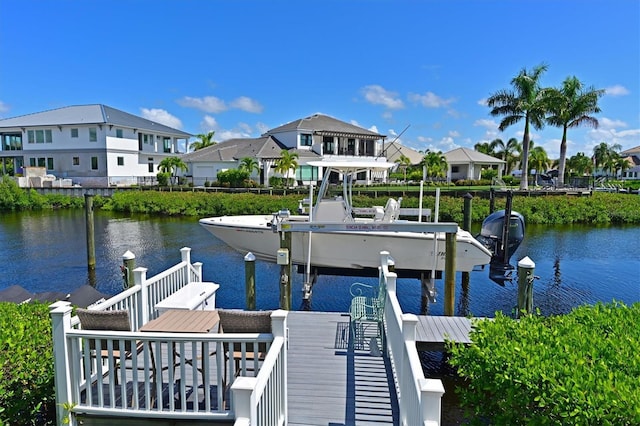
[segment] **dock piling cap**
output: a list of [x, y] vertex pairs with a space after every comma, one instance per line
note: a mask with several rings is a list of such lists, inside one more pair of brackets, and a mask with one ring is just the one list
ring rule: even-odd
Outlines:
[[255, 261], [256, 259], [255, 255], [251, 252], [249, 252], [245, 255], [244, 260], [248, 262]]
[[535, 263], [527, 256], [526, 256], [518, 262], [518, 267], [522, 268], [526, 268], [531, 269], [535, 268]]
[[129, 260], [135, 259], [135, 255], [130, 251], [128, 249], [123, 255], [122, 257], [124, 261]]

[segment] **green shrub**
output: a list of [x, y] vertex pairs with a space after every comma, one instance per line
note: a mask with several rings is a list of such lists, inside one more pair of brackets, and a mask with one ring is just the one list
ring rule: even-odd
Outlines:
[[527, 424], [640, 425], [640, 302], [628, 307], [620, 303], [579, 307], [566, 315], [546, 317], [531, 315], [515, 320], [498, 313], [493, 321], [477, 321], [471, 333], [472, 344], [468, 346], [450, 343], [446, 344], [451, 354], [449, 361], [469, 385], [458, 390], [467, 416], [476, 424], [522, 425]]
[[228, 187], [238, 188], [245, 187], [245, 181], [249, 179], [250, 174], [247, 170], [231, 169], [227, 170], [218, 172], [217, 179], [224, 187], [226, 183]]
[[55, 424], [55, 407], [52, 338], [52, 328], [47, 305], [40, 303], [31, 303], [18, 305], [13, 303], [0, 303], [0, 425], [4, 422], [11, 425], [34, 425]]
[[167, 172], [158, 172], [156, 176], [157, 181], [159, 186], [168, 186], [170, 177], [171, 177], [171, 173]]

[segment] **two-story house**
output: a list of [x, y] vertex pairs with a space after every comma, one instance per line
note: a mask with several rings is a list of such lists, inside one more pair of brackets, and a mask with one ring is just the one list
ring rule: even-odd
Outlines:
[[186, 147], [191, 134], [100, 104], [66, 107], [0, 120], [0, 173], [14, 175], [21, 175], [25, 167], [40, 167], [46, 169], [46, 173], [86, 187], [104, 187], [116, 185], [131, 185], [155, 180], [159, 164], [165, 157], [178, 155], [180, 146]]
[[[185, 155], [181, 157], [189, 168], [188, 174], [192, 177], [195, 185], [201, 185], [206, 181], [214, 182], [219, 171], [237, 167], [244, 157], [255, 158], [259, 165], [259, 171], [252, 172], [252, 177], [264, 185], [268, 185], [269, 177], [276, 175], [274, 169], [283, 149], [298, 155], [298, 166], [295, 171], [295, 181], [305, 184], [322, 180], [322, 171], [308, 163], [322, 159], [372, 159], [383, 155], [385, 136], [377, 133], [323, 114], [315, 114], [308, 117], [296, 120], [268, 131], [259, 138], [235, 139], [223, 142]], [[359, 177], [361, 181], [370, 182], [376, 179], [383, 179], [387, 176], [374, 176], [368, 175]]]

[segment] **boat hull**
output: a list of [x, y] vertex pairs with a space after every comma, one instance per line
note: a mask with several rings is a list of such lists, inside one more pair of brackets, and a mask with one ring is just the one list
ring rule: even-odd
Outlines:
[[[379, 267], [379, 253], [385, 250], [391, 253], [395, 261], [396, 269], [415, 271], [443, 271], [445, 267], [445, 234], [438, 235], [436, 244], [432, 233], [396, 232], [342, 232], [320, 233], [316, 232], [311, 234], [311, 265], [315, 267], [342, 269], [366, 269]], [[251, 252], [259, 259], [275, 263], [277, 251], [280, 246], [279, 234], [272, 231], [271, 224], [272, 216], [257, 216], [229, 216], [201, 219], [200, 224], [212, 234], [226, 244], [243, 254]], [[489, 264], [492, 254], [467, 232], [459, 229], [457, 236], [455, 269], [461, 271], [471, 271], [477, 266]], [[306, 265], [308, 261], [309, 232], [294, 232], [292, 236], [292, 262], [297, 265]]]

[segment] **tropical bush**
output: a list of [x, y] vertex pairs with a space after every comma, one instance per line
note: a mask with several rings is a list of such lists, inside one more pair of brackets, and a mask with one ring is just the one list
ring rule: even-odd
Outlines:
[[218, 172], [217, 177], [218, 182], [224, 187], [241, 188], [246, 186], [245, 182], [249, 180], [250, 174], [247, 170], [234, 169], [231, 169]]
[[170, 177], [171, 177], [171, 173], [167, 172], [159, 172], [156, 174], [156, 178], [159, 186], [168, 186]]
[[629, 307], [619, 303], [578, 307], [567, 315], [546, 317], [531, 315], [515, 320], [498, 313], [494, 320], [477, 321], [471, 332], [472, 344], [468, 346], [452, 343], [447, 344], [451, 356], [449, 361], [466, 381], [466, 386], [458, 389], [465, 412], [472, 424], [527, 425], [542, 425], [568, 424], [579, 425], [640, 425], [640, 302]]
[[17, 304], [11, 303], [0, 303], [0, 424], [17, 425], [40, 425], [55, 424], [55, 407], [52, 338], [52, 328], [47, 305], [40, 303]]

